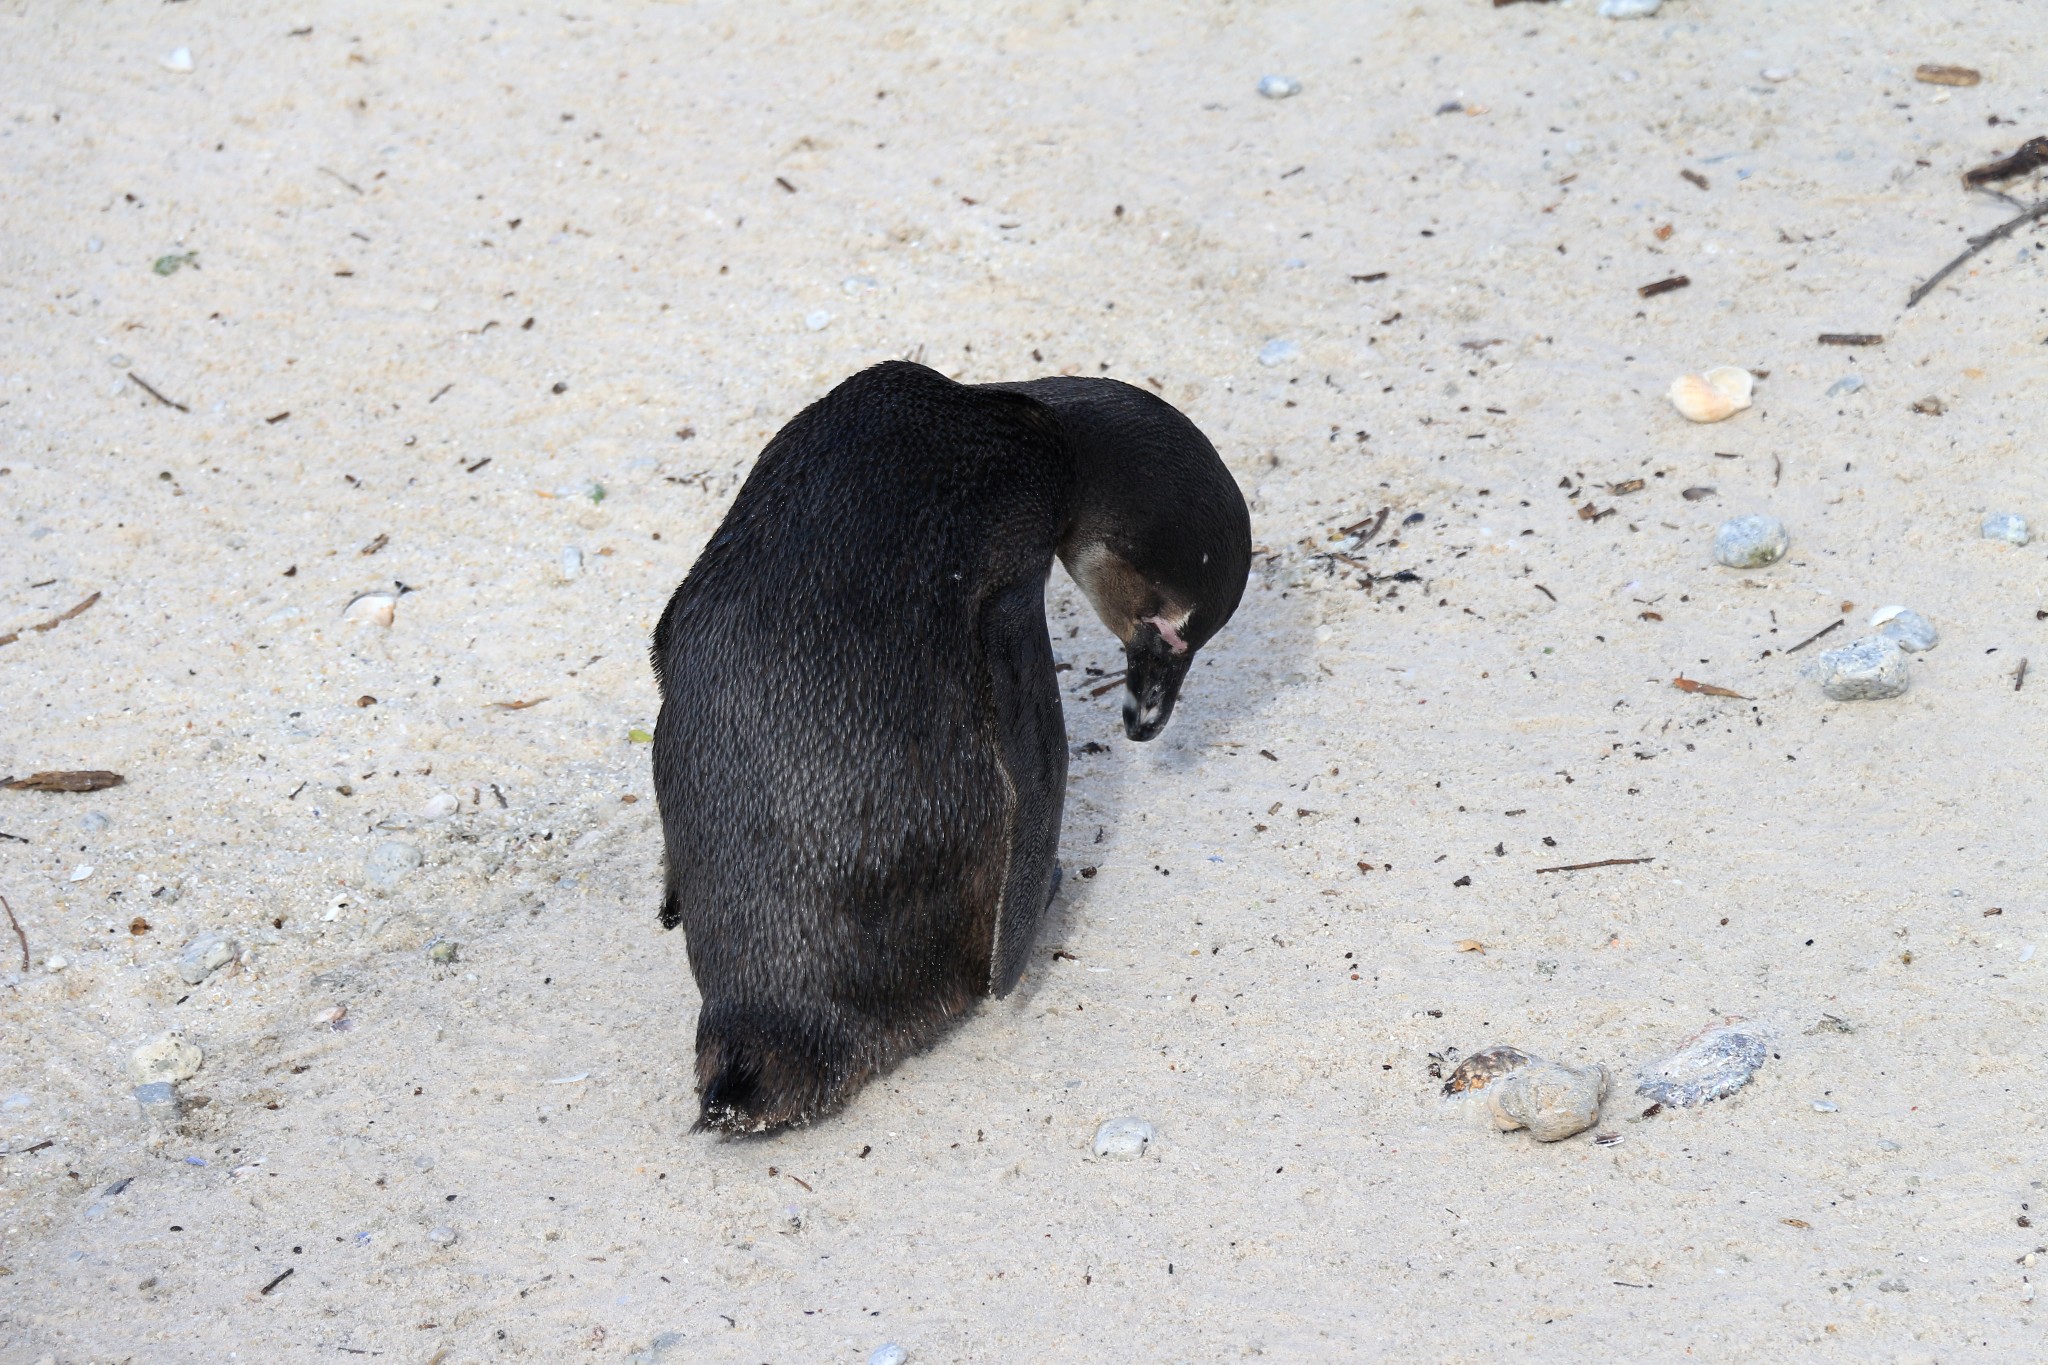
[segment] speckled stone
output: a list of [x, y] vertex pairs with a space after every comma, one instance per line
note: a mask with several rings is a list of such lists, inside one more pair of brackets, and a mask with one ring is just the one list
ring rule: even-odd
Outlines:
[[208, 933], [200, 936], [187, 945], [180, 957], [177, 970], [180, 977], [186, 984], [197, 985], [239, 956], [240, 946], [234, 939], [219, 933]]
[[166, 1035], [135, 1050], [130, 1059], [130, 1071], [136, 1081], [144, 1084], [157, 1083], [175, 1084], [194, 1076], [203, 1064], [204, 1054], [200, 1048], [173, 1035]]
[[1922, 614], [1900, 606], [1886, 606], [1873, 613], [1869, 623], [1879, 634], [1896, 642], [1906, 652], [1921, 652], [1933, 648], [1938, 642], [1938, 631]]
[[1506, 1076], [1493, 1086], [1487, 1099], [1495, 1126], [1505, 1132], [1525, 1128], [1540, 1142], [1555, 1142], [1583, 1131], [1597, 1123], [1608, 1078], [1605, 1068], [1597, 1065], [1579, 1070], [1552, 1062], [1535, 1062]]
[[1751, 514], [1724, 521], [1715, 532], [1713, 554], [1716, 562], [1727, 567], [1742, 569], [1766, 567], [1782, 558], [1789, 548], [1789, 536], [1782, 522], [1768, 515]]
[[1840, 648], [1825, 651], [1815, 660], [1812, 671], [1826, 696], [1838, 701], [1876, 700], [1897, 697], [1910, 689], [1910, 678], [1904, 653], [1899, 644], [1885, 635], [1865, 637]]
[[2025, 517], [2011, 513], [1995, 513], [1986, 517], [1981, 524], [1980, 530], [1983, 538], [2004, 541], [2021, 547], [2030, 542], [2030, 528]]

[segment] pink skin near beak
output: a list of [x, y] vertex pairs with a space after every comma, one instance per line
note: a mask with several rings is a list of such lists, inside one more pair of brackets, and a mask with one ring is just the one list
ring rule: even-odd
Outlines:
[[1143, 623], [1153, 625], [1174, 655], [1186, 653], [1189, 647], [1179, 634], [1174, 624], [1161, 615], [1145, 619]]

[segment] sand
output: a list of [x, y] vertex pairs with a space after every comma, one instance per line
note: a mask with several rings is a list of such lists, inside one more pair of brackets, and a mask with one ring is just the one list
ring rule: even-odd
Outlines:
[[[0, 926], [0, 1360], [853, 1361], [894, 1340], [916, 1361], [1292, 1359], [2019, 1360], [2042, 1350], [2043, 1124], [2044, 750], [2048, 670], [2048, 549], [1980, 539], [1987, 512], [2048, 517], [2043, 231], [2003, 241], [1907, 313], [1906, 292], [2011, 206], [1962, 190], [1959, 173], [2048, 129], [2042, 6], [1670, 0], [1654, 20], [1609, 22], [1589, 3], [756, 7], [194, 4], [10, 6], [0, 26], [0, 635], [0, 774], [106, 767], [126, 785], [88, 795], [0, 790], [0, 878], [32, 963]], [[1117, 647], [1057, 573], [1051, 612], [1073, 746], [1062, 894], [1023, 986], [811, 1128], [753, 1142], [691, 1134], [693, 990], [680, 936], [656, 928], [658, 829], [648, 778], [649, 629], [769, 433], [850, 371], [906, 353], [967, 380], [1101, 372], [1155, 387], [1209, 431], [1249, 496], [1260, 555], [1238, 617], [1205, 653], [1165, 736], [1133, 746], [1085, 670], [1117, 667]], [[1498, 1041], [1616, 1077], [1597, 1128], [1552, 1146], [1497, 1132], [1439, 1097], [1441, 1058]], [[1772, 1030], [1770, 1058], [1734, 1097], [1642, 1119], [1634, 1071], [1729, 1014]], [[1831, 703], [1800, 666], [1896, 602], [1940, 628], [1899, 700]], [[143, 1118], [129, 1054], [174, 1029], [205, 1053], [177, 1123]], [[1673, 377], [1721, 363], [1768, 371], [1748, 412], [1691, 427], [1663, 397]], [[1749, 511], [1784, 519], [1790, 556], [1751, 573], [1711, 563], [1714, 526]], [[1095, 1126], [1128, 1114], [1157, 1130], [1142, 1160], [1094, 1159]], [[233, 936], [241, 959], [193, 987], [175, 968], [204, 932]], [[380, 894], [365, 859], [384, 841], [414, 844], [424, 863]], [[356, 594], [404, 585], [389, 628], [341, 619]], [[1915, 83], [1921, 61], [1980, 67], [1974, 89]], [[1364, 550], [1330, 536], [1386, 506], [1388, 528]], [[1820, 346], [1820, 332], [1881, 333], [1880, 346]], [[1303, 82], [1289, 100], [1254, 93], [1269, 72]]]

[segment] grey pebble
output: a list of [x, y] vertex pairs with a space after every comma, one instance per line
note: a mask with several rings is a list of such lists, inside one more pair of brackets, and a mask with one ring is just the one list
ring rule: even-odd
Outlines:
[[1132, 1160], [1144, 1155], [1156, 1136], [1153, 1127], [1149, 1122], [1133, 1117], [1126, 1117], [1106, 1121], [1097, 1128], [1092, 1146], [1095, 1157], [1116, 1160]]
[[111, 828], [112, 818], [102, 811], [92, 811], [80, 817], [78, 824], [80, 831], [86, 834], [96, 834]]
[[1265, 98], [1276, 100], [1289, 98], [1301, 92], [1302, 84], [1298, 79], [1281, 75], [1268, 75], [1261, 78], [1257, 86], [1258, 93]]
[[1833, 397], [1860, 392], [1865, 386], [1865, 382], [1860, 376], [1850, 375], [1837, 380], [1826, 389], [1826, 396]]
[[1713, 551], [1715, 561], [1723, 566], [1740, 569], [1764, 567], [1782, 558], [1789, 548], [1789, 536], [1782, 522], [1768, 515], [1750, 514], [1725, 521], [1716, 529]]
[[1878, 1288], [1880, 1292], [1891, 1293], [1903, 1293], [1910, 1292], [1910, 1286], [1901, 1279], [1891, 1279], [1880, 1281]]
[[198, 985], [216, 971], [230, 963], [239, 955], [240, 947], [236, 941], [220, 933], [207, 933], [193, 940], [182, 952], [177, 969], [180, 978], [189, 985]]
[[442, 939], [431, 944], [428, 950], [429, 961], [444, 965], [453, 963], [459, 960], [459, 942]]
[[415, 1158], [413, 1164], [415, 1169], [423, 1172], [434, 1169], [436, 1162], [432, 1156], [422, 1155]]
[[428, 1239], [436, 1245], [444, 1248], [454, 1245], [459, 1239], [459, 1235], [452, 1227], [445, 1225], [440, 1225], [432, 1228], [428, 1233]]
[[1261, 365], [1269, 367], [1279, 366], [1299, 358], [1301, 354], [1301, 349], [1298, 343], [1284, 339], [1272, 339], [1263, 344], [1258, 354], [1258, 360]]
[[1896, 1141], [1888, 1139], [1878, 1140], [1876, 1145], [1880, 1150], [1890, 1153], [1895, 1153], [1902, 1150], [1902, 1144]]
[[1813, 1101], [1812, 1106], [1815, 1112], [1824, 1113], [1833, 1113], [1838, 1112], [1839, 1106], [1833, 1101], [1824, 1099]]
[[1824, 651], [1809, 669], [1829, 698], [1840, 701], [1889, 699], [1904, 694], [1911, 685], [1904, 652], [1893, 639], [1880, 635], [1865, 637], [1840, 648]]
[[170, 1121], [181, 1117], [183, 1110], [182, 1102], [174, 1085], [169, 1082], [152, 1082], [134, 1087], [133, 1094], [144, 1117], [156, 1121]]
[[418, 846], [402, 840], [387, 840], [376, 845], [370, 850], [365, 862], [365, 872], [371, 886], [381, 890], [392, 890], [410, 873], [423, 864], [423, 854]]
[[2011, 513], [1994, 513], [1983, 519], [1980, 530], [1983, 538], [2004, 541], [2021, 547], [2030, 542], [2030, 529], [2025, 517]]
[[1879, 634], [1896, 642], [1900, 648], [1909, 652], [1920, 652], [1933, 648], [1938, 642], [1938, 632], [1924, 616], [1905, 607], [1886, 606], [1873, 613], [1869, 623]]
[[901, 1345], [891, 1342], [877, 1348], [868, 1356], [868, 1365], [905, 1365], [908, 1359], [908, 1353]]
[[1647, 18], [1656, 15], [1662, 0], [1602, 0], [1597, 12], [1600, 17], [1619, 19]]

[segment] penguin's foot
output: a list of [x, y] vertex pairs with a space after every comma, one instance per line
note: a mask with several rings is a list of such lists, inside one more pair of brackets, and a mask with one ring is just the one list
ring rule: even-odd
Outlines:
[[877, 1069], [880, 1058], [862, 1060], [872, 1049], [848, 1046], [841, 1029], [766, 1009], [723, 1005], [706, 1007], [700, 1019], [697, 1044], [698, 1085], [701, 1109], [697, 1127], [737, 1134], [758, 1133], [807, 1122], [837, 1107]]

